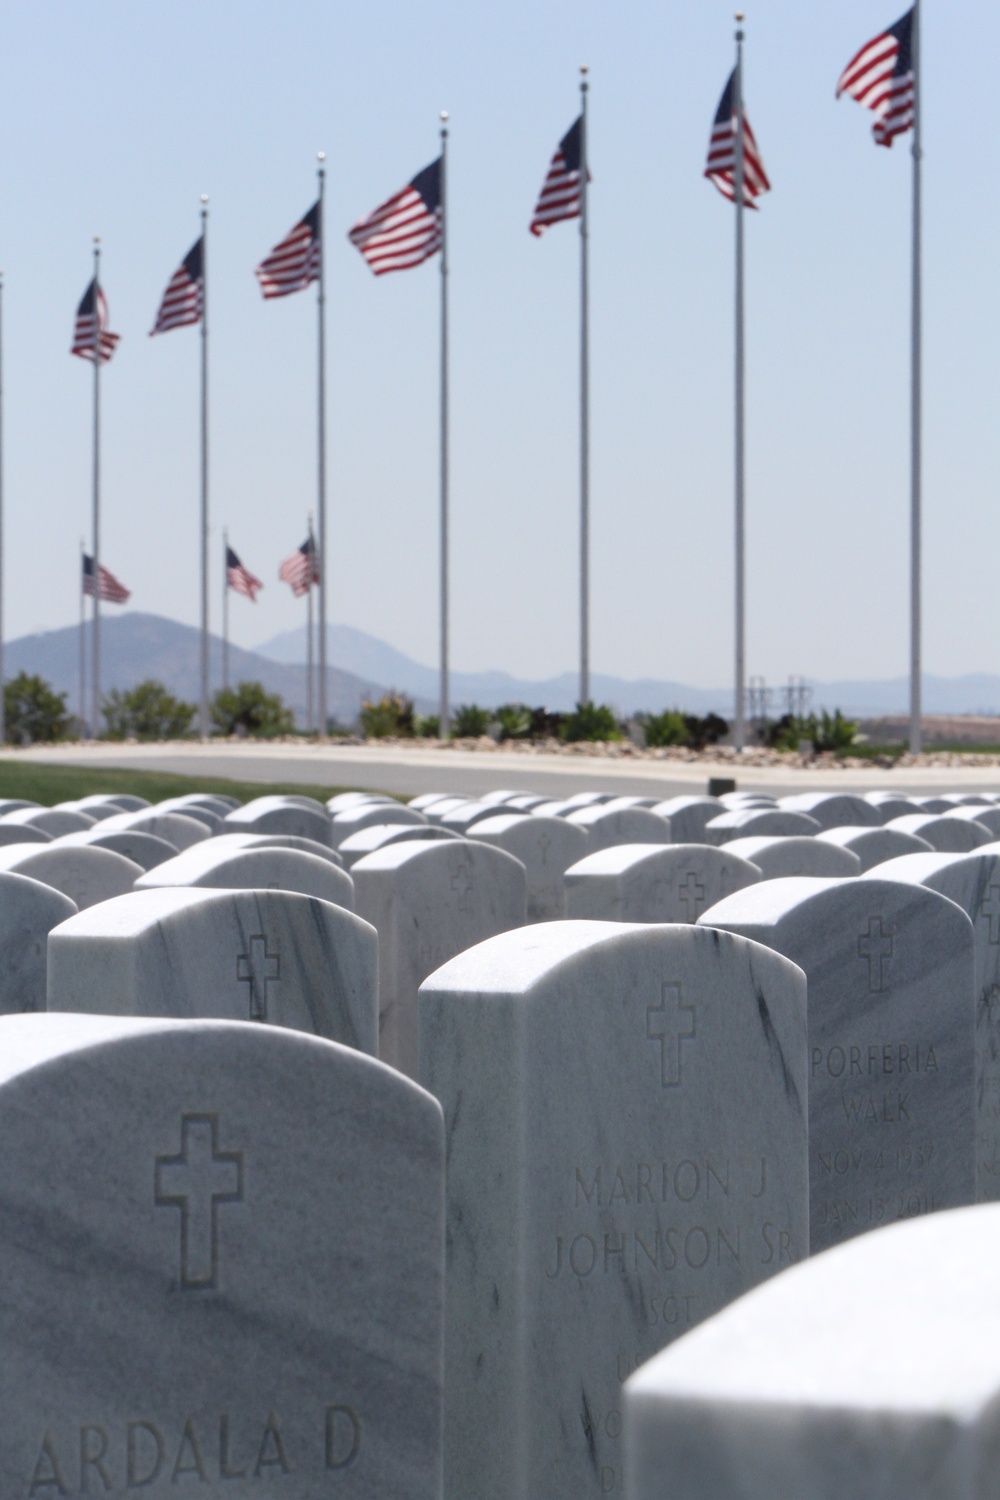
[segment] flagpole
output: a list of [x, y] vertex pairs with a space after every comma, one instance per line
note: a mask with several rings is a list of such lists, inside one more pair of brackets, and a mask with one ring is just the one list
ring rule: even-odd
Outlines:
[[6, 738], [5, 709], [5, 697], [4, 693], [5, 681], [3, 599], [4, 562], [3, 467], [3, 389], [2, 366], [2, 311], [3, 273], [0, 271], [0, 746], [4, 745]]
[[223, 528], [223, 573], [224, 577], [223, 600], [223, 642], [222, 665], [222, 681], [223, 689], [227, 691], [229, 684], [229, 579], [228, 556], [229, 549], [228, 536], [228, 528]]
[[314, 667], [313, 572], [314, 555], [313, 516], [310, 511], [307, 520], [307, 532], [309, 547], [309, 566], [307, 596], [307, 671], [306, 694], [306, 728], [311, 731], [314, 726]]
[[93, 351], [93, 495], [92, 499], [93, 561], [92, 668], [91, 692], [92, 696], [91, 721], [89, 738], [96, 739], [98, 731], [100, 702], [100, 416], [100, 373], [101, 361], [100, 338], [100, 285], [99, 280], [100, 258], [100, 236], [94, 236], [94, 294], [93, 317], [94, 338]]
[[580, 413], [580, 675], [579, 696], [581, 704], [590, 701], [589, 602], [589, 293], [589, 256], [588, 187], [589, 171], [587, 129], [588, 66], [581, 65], [581, 138], [580, 142], [581, 206], [580, 240], [581, 246]]
[[450, 734], [449, 651], [449, 375], [448, 302], [447, 171], [448, 111], [441, 110], [441, 158], [440, 179], [441, 237], [440, 400], [440, 672], [439, 695], [439, 736], [445, 740]]
[[921, 593], [922, 499], [922, 249], [921, 178], [922, 174], [920, 48], [920, 3], [915, 0], [911, 37], [914, 86], [913, 181], [912, 311], [911, 384], [911, 697], [909, 742], [911, 754], [920, 754], [922, 747], [921, 667], [922, 625]]
[[[327, 531], [326, 504], [326, 393], [324, 200], [325, 196], [325, 152], [318, 154], [319, 215], [318, 346], [318, 468], [317, 499], [319, 534], [319, 640], [318, 733], [321, 740], [327, 737]], [[310, 557], [309, 602], [310, 618], [312, 611], [312, 557]], [[311, 671], [308, 697], [312, 699], [312, 676]], [[312, 648], [312, 636], [310, 627], [310, 656]]]
[[208, 264], [207, 241], [208, 195], [201, 194], [202, 283], [201, 350], [201, 479], [200, 516], [201, 546], [201, 642], [199, 728], [201, 742], [206, 742], [209, 736], [209, 511], [208, 430], [208, 315], [207, 274]]
[[744, 208], [745, 166], [745, 127], [743, 103], [743, 12], [736, 12], [737, 57], [734, 79], [734, 106], [737, 124], [736, 137], [735, 203], [736, 225], [735, 340], [735, 622], [734, 745], [738, 751], [744, 748], [746, 735], [745, 712], [745, 347]]
[[86, 671], [85, 610], [84, 567], [86, 551], [85, 539], [81, 537], [80, 544], [79, 590], [80, 616], [79, 635], [79, 710], [81, 738], [86, 738]]

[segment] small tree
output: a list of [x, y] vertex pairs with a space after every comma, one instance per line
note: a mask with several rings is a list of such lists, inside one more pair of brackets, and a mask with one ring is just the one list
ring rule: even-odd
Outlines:
[[253, 737], [269, 738], [292, 732], [295, 718], [278, 694], [268, 694], [260, 681], [243, 681], [233, 688], [221, 689], [216, 693], [211, 706], [212, 723], [225, 736], [242, 733]]
[[66, 711], [66, 693], [56, 693], [49, 683], [37, 675], [30, 675], [23, 671], [6, 683], [4, 689], [4, 702], [7, 739], [16, 744], [59, 741], [67, 738], [70, 730], [70, 718]]
[[499, 727], [501, 741], [512, 739], [527, 739], [532, 733], [532, 710], [525, 705], [520, 703], [511, 703], [498, 706], [494, 717]]
[[135, 739], [141, 741], [153, 741], [179, 738], [189, 733], [195, 714], [195, 707], [173, 696], [162, 683], [154, 679], [147, 679], [133, 688], [123, 692], [113, 688], [103, 700], [102, 711], [106, 724], [104, 738], [111, 740]]

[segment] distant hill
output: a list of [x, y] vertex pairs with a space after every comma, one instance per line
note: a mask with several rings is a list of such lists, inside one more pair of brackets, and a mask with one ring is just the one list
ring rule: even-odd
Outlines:
[[[104, 613], [101, 618], [102, 690], [130, 687], [147, 678], [157, 678], [180, 698], [197, 703], [200, 691], [200, 631], [158, 615], [135, 612]], [[22, 670], [41, 675], [59, 691], [68, 693], [68, 707], [77, 710], [79, 693], [79, 626], [21, 637], [5, 645], [5, 670], [11, 676]], [[303, 725], [305, 720], [306, 674], [303, 665], [281, 663], [230, 644], [230, 681], [260, 680], [269, 691], [279, 693]], [[355, 720], [362, 698], [380, 694], [385, 690], [376, 682], [337, 667], [328, 667], [328, 712], [344, 724]], [[222, 683], [222, 639], [210, 636], [210, 679], [213, 693]]]
[[[436, 702], [438, 687], [437, 669], [424, 665], [377, 638], [347, 625], [328, 626], [328, 653], [341, 669], [391, 686], [416, 697]], [[732, 688], [702, 689], [671, 680], [640, 679], [633, 681], [605, 674], [591, 674], [594, 700], [611, 703], [622, 712], [657, 712], [672, 706], [691, 712], [732, 714]], [[451, 674], [452, 703], [473, 702], [488, 708], [514, 700], [559, 711], [573, 708], [577, 696], [577, 677], [572, 671], [544, 680], [521, 679], [499, 671]], [[875, 681], [849, 680], [810, 684], [813, 690], [812, 707], [830, 710], [838, 707], [856, 718], [907, 712], [910, 687], [905, 677]], [[974, 674], [955, 678], [923, 677], [924, 712], [928, 714], [994, 714], [1000, 711], [1000, 675]], [[288, 664], [302, 662], [305, 654], [305, 631], [300, 629], [281, 634], [257, 647], [257, 655]], [[781, 684], [774, 684], [771, 711], [775, 717], [785, 711]]]

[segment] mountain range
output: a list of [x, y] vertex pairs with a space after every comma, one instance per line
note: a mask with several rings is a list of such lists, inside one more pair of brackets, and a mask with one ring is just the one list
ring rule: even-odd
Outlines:
[[[418, 662], [380, 639], [347, 625], [328, 626], [328, 660], [366, 680], [377, 681], [435, 706], [438, 692], [438, 670]], [[732, 688], [703, 689], [672, 680], [632, 679], [592, 672], [591, 691], [595, 701], [612, 704], [620, 713], [655, 712], [674, 706], [689, 712], [732, 714]], [[523, 679], [500, 671], [451, 672], [451, 702], [493, 707], [506, 702], [521, 702], [555, 711], [572, 710], [578, 694], [578, 677], [570, 671], [544, 680]], [[812, 709], [839, 709], [849, 716], [867, 718], [907, 712], [910, 682], [903, 676], [893, 679], [810, 682]], [[952, 678], [923, 676], [924, 713], [930, 714], [994, 714], [1000, 711], [1000, 674], [973, 674]], [[302, 628], [275, 636], [257, 647], [257, 655], [282, 663], [301, 663], [305, 658], [306, 636]], [[773, 717], [785, 712], [785, 691], [779, 683], [772, 688], [770, 708]]]
[[[102, 615], [102, 689], [126, 688], [150, 677], [160, 680], [177, 696], [195, 702], [199, 693], [200, 637], [197, 629], [157, 615], [127, 612]], [[348, 625], [330, 625], [328, 633], [328, 706], [331, 717], [347, 725], [355, 720], [362, 699], [376, 698], [392, 688], [413, 698], [419, 713], [436, 711], [438, 672], [376, 637]], [[304, 725], [306, 704], [305, 631], [300, 629], [275, 636], [252, 651], [229, 645], [229, 680], [260, 680], [269, 691], [279, 693]], [[612, 704], [620, 713], [657, 712], [671, 706], [698, 713], [731, 714], [731, 688], [704, 689], [671, 680], [636, 679], [596, 673], [591, 676], [594, 700]], [[543, 680], [524, 679], [501, 671], [451, 673], [451, 703], [476, 703], [486, 708], [513, 701], [561, 712], [574, 707], [578, 678], [571, 671]], [[67, 696], [70, 708], [76, 710], [79, 694], [79, 626], [24, 636], [5, 644], [5, 669], [8, 677], [22, 670], [39, 674]], [[873, 681], [851, 680], [811, 683], [811, 708], [841, 709], [851, 717], [869, 718], [906, 712], [909, 681], [901, 677]], [[956, 678], [923, 677], [924, 713], [994, 715], [1000, 711], [1000, 674], [972, 674]], [[222, 639], [210, 637], [210, 674], [214, 691], [222, 677]], [[772, 717], [784, 712], [784, 694], [777, 686], [769, 703]]]

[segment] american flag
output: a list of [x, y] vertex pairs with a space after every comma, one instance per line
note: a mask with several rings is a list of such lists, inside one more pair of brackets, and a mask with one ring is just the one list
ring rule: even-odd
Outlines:
[[582, 209], [582, 178], [581, 165], [583, 150], [583, 120], [581, 115], [561, 140], [553, 157], [529, 227], [533, 235], [540, 236], [550, 224], [580, 216]]
[[91, 361], [95, 360], [95, 345], [99, 351], [99, 363], [109, 362], [120, 339], [120, 335], [108, 331], [108, 308], [106, 299], [95, 278], [90, 283], [77, 309], [71, 353]]
[[[100, 599], [111, 603], [124, 604], [130, 599], [132, 593], [102, 564], [99, 568], [99, 585], [96, 591]], [[94, 572], [94, 558], [84, 553], [83, 560], [83, 594], [91, 596], [95, 595]]]
[[281, 242], [275, 246], [255, 270], [264, 299], [283, 296], [303, 290], [320, 277], [321, 248], [320, 204], [318, 200]]
[[868, 43], [851, 61], [838, 81], [837, 98], [845, 93], [877, 115], [873, 133], [876, 144], [891, 147], [895, 137], [909, 131], [914, 124], [915, 84], [912, 41], [914, 13], [912, 8], [894, 25]]
[[320, 582], [318, 562], [314, 537], [310, 534], [304, 543], [279, 566], [279, 579], [289, 584], [295, 597], [301, 597], [309, 592], [311, 584]]
[[441, 184], [441, 161], [440, 157], [416, 175], [408, 184], [349, 230], [348, 239], [357, 247], [376, 275], [419, 265], [440, 250], [442, 245], [443, 211]]
[[[735, 86], [736, 74], [734, 70], [725, 87], [712, 127], [705, 175], [729, 201], [735, 202], [736, 190], [736, 168], [738, 123], [735, 110]], [[753, 132], [744, 110], [743, 116], [744, 160], [744, 207], [756, 208], [756, 199], [771, 188]]]
[[257, 592], [265, 585], [246, 569], [233, 549], [226, 547], [226, 568], [227, 584], [229, 588], [255, 602]]
[[162, 299], [150, 337], [178, 327], [197, 324], [203, 315], [204, 299], [204, 242], [202, 236], [195, 243], [171, 278]]

